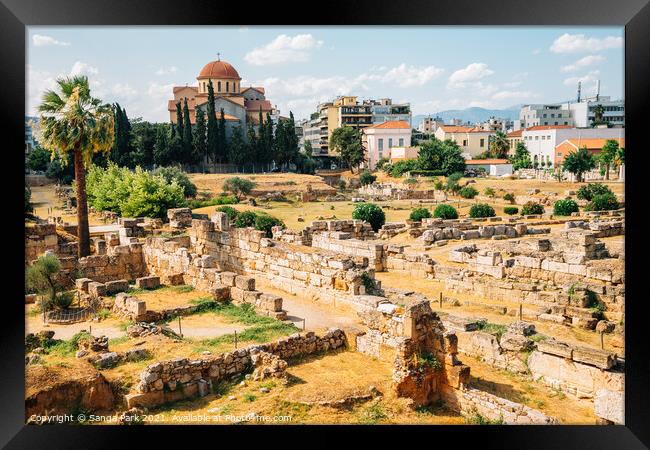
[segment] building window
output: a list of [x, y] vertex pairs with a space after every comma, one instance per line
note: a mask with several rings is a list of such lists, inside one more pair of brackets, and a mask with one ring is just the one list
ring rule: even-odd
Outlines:
[[404, 146], [404, 140], [403, 138], [399, 138], [399, 146], [402, 147]]
[[388, 147], [389, 149], [393, 147], [393, 140], [394, 139], [390, 138], [388, 140]]
[[535, 140], [538, 140], [539, 138], [539, 136], [535, 136]]
[[218, 81], [217, 86], [218, 84], [218, 92], [221, 92], [221, 81]]
[[463, 146], [466, 147], [467, 145], [467, 140], [463, 140]]
[[226, 85], [226, 92], [229, 92], [229, 83], [227, 80]]
[[383, 139], [378, 139], [378, 150], [379, 152], [383, 151]]
[[480, 146], [481, 148], [484, 147], [484, 141], [485, 141], [484, 139], [480, 139]]
[[556, 121], [553, 123], [556, 125], [558, 125], [558, 122]]

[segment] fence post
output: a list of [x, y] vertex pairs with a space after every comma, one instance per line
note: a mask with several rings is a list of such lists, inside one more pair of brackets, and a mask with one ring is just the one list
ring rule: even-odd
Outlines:
[[441, 310], [442, 308], [443, 296], [442, 292], [440, 292], [439, 299], [439, 306]]
[[182, 338], [183, 337], [182, 330], [181, 320], [181, 316], [179, 314], [178, 318], [179, 334]]
[[601, 349], [604, 350], [604, 333], [602, 330], [600, 333], [600, 341]]
[[305, 324], [306, 320], [307, 319], [303, 318], [303, 332], [305, 329]]
[[523, 311], [522, 309], [522, 305], [520, 302], [519, 307], [519, 320], [522, 320]]
[[234, 334], [234, 346], [236, 350], [237, 348], [237, 332], [235, 329]]

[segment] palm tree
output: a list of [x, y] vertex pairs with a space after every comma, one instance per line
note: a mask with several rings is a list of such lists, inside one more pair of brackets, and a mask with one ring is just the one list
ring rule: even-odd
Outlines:
[[507, 136], [505, 132], [498, 130], [495, 135], [490, 138], [489, 150], [492, 157], [500, 159], [506, 158], [509, 150], [509, 144]]
[[52, 90], [46, 91], [38, 108], [41, 114], [41, 127], [44, 146], [53, 153], [58, 153], [62, 163], [66, 163], [68, 154], [73, 152], [76, 190], [78, 231], [78, 257], [90, 255], [90, 245], [85, 176], [86, 167], [91, 163], [93, 154], [100, 152], [108, 153], [113, 145], [114, 137], [114, 116], [110, 105], [102, 104], [101, 100], [91, 97], [88, 79], [84, 75], [57, 79], [59, 93]]

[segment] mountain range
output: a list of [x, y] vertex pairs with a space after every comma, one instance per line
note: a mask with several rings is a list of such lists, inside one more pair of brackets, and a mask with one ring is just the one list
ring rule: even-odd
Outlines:
[[521, 105], [517, 105], [504, 109], [487, 109], [479, 107], [474, 107], [458, 110], [447, 110], [425, 115], [416, 115], [412, 117], [412, 127], [416, 129], [425, 117], [441, 117], [445, 123], [451, 123], [452, 119], [461, 119], [463, 123], [469, 122], [472, 124], [485, 121], [491, 117], [503, 118], [513, 120], [519, 117]]

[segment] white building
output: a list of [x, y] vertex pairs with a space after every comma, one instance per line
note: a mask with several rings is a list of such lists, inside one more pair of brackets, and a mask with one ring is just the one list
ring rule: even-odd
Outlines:
[[555, 147], [567, 139], [609, 139], [624, 138], [624, 128], [577, 128], [566, 126], [553, 126], [535, 126], [522, 131], [522, 140], [530, 154], [531, 159], [533, 163], [537, 162], [541, 166], [543, 161], [545, 167], [555, 167], [556, 163]]
[[418, 126], [417, 130], [423, 133], [430, 134], [434, 133], [439, 127], [444, 125], [444, 121], [439, 117], [424, 117]]
[[612, 126], [617, 127], [623, 127], [625, 123], [624, 116], [625, 109], [624, 106], [624, 100], [617, 100], [613, 101], [607, 96], [593, 96], [585, 99], [579, 102], [573, 103], [563, 104], [562, 109], [569, 111], [574, 121], [575, 127], [591, 127], [595, 116], [594, 109], [597, 105], [601, 105], [604, 109], [603, 120], [607, 122]]
[[391, 149], [394, 147], [402, 147], [409, 146], [411, 141], [411, 128], [409, 123], [404, 121], [390, 121], [363, 128], [363, 142], [367, 160], [365, 164], [370, 170], [374, 169], [379, 159], [391, 157]]
[[524, 129], [536, 126], [575, 126], [574, 121], [569, 110], [562, 109], [562, 104], [532, 104], [521, 107], [519, 119], [514, 121], [514, 130]]

